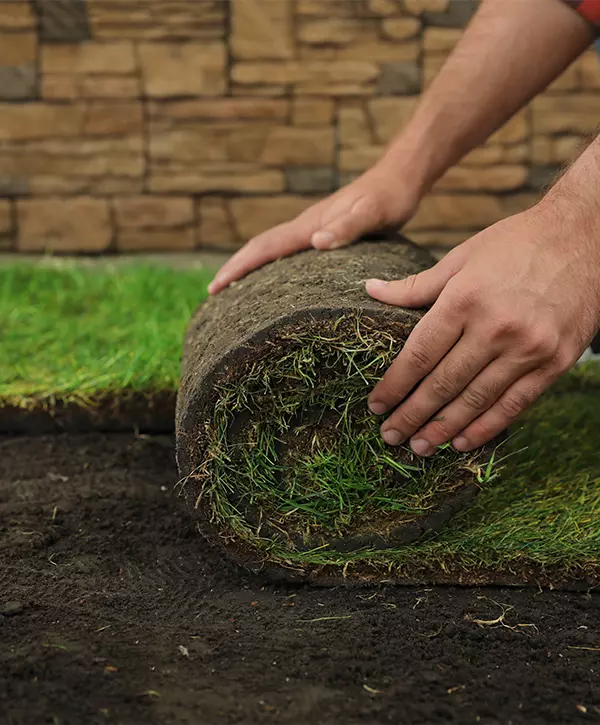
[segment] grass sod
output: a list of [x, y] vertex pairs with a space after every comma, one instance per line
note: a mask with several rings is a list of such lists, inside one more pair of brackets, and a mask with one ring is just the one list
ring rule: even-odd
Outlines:
[[[201, 495], [209, 495], [215, 520], [225, 530], [263, 550], [266, 560], [294, 568], [334, 567], [378, 576], [387, 569], [393, 577], [422, 576], [438, 571], [467, 576], [487, 570], [519, 578], [533, 570], [558, 570], [561, 576], [577, 578], [597, 570], [600, 559], [600, 456], [596, 434], [600, 429], [600, 373], [594, 363], [577, 369], [560, 381], [524, 417], [487, 465], [446, 445], [433, 459], [418, 459], [406, 448], [394, 451], [383, 444], [378, 433], [378, 421], [369, 415], [354, 415], [352, 411], [365, 410], [366, 394], [395, 356], [394, 341], [376, 334], [370, 337], [363, 332], [355, 334], [359, 344], [348, 345], [339, 339], [298, 340], [298, 348], [278, 361], [259, 362], [236, 384], [222, 387], [211, 430], [211, 441], [204, 469], [195, 473], [205, 480]], [[438, 532], [431, 532], [415, 543], [395, 548], [337, 552], [323, 543], [308, 551], [295, 545], [299, 536], [309, 541], [314, 532], [334, 537], [343, 534], [345, 526], [387, 512], [407, 519], [423, 515], [460, 482], [460, 468], [476, 473], [481, 490], [475, 504]], [[293, 427], [292, 439], [307, 433], [311, 442], [286, 459], [278, 446]], [[231, 441], [227, 431], [237, 415], [246, 412], [248, 421], [243, 434]], [[336, 435], [322, 438], [321, 416], [334, 413]], [[259, 525], [256, 516], [246, 516], [247, 508], [260, 512]], [[306, 411], [320, 411], [320, 418], [305, 417]], [[323, 370], [336, 370], [329, 380]]]
[[[565, 577], [597, 574], [600, 557], [600, 455], [597, 448], [600, 425], [600, 371], [591, 364], [562, 379], [516, 426], [508, 443], [498, 452], [503, 474], [482, 490], [475, 504], [438, 532], [410, 545], [384, 551], [335, 552], [322, 548], [302, 553], [270, 543], [269, 557], [292, 567], [319, 566], [372, 569], [374, 573], [428, 578], [436, 570], [458, 580], [463, 573], [485, 571], [517, 574], [544, 567]], [[205, 271], [186, 272], [150, 267], [91, 270], [62, 264], [57, 267], [18, 265], [0, 268], [0, 402], [24, 407], [63, 399], [88, 405], [101, 395], [172, 390], [177, 386], [182, 336], [190, 315], [203, 296], [211, 274]], [[384, 340], [374, 355], [372, 341], [366, 341], [373, 367], [365, 368], [365, 350], [360, 346], [353, 352], [334, 350], [333, 368], [345, 365], [354, 381], [343, 394], [337, 386], [348, 384], [334, 377], [305, 400], [312, 376], [323, 372], [300, 358], [289, 360], [292, 382], [304, 391], [302, 405], [333, 411], [341, 430], [356, 437], [316, 440], [309, 456], [294, 459], [293, 486], [281, 496], [277, 485], [287, 458], [278, 456], [277, 435], [272, 432], [235, 452], [258, 472], [252, 494], [254, 503], [273, 508], [289, 520], [298, 517], [297, 527], [341, 529], [351, 517], [368, 517], [371, 510], [384, 505], [407, 516], [428, 508], [431, 485], [443, 478], [444, 462], [457, 455], [449, 448], [431, 462], [391, 459], [389, 450], [381, 444], [372, 417], [359, 418], [348, 429], [348, 410], [363, 399], [366, 384], [379, 375], [392, 351]], [[277, 431], [297, 427], [298, 403], [278, 404]], [[225, 424], [234, 407], [246, 405], [239, 392], [222, 390], [220, 409]], [[388, 489], [391, 474], [401, 477], [407, 497], [400, 503]], [[219, 474], [231, 493], [233, 478], [226, 456], [219, 464]], [[497, 469], [478, 471], [484, 483]], [[316, 484], [326, 495], [309, 496]], [[254, 385], [265, 385], [258, 374]], [[278, 494], [269, 503], [270, 489]], [[306, 435], [315, 433], [308, 425]]]
[[44, 265], [13, 264], [0, 267], [0, 404], [30, 407], [45, 402], [61, 401], [89, 404], [100, 396], [130, 392], [151, 392], [175, 389], [178, 381], [182, 337], [191, 313], [206, 294], [206, 287], [212, 276], [209, 270], [180, 271], [154, 266], [109, 267], [90, 269], [72, 263], [58, 262]]

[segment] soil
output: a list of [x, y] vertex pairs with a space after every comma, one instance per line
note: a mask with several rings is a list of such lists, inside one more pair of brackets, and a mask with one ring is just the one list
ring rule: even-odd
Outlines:
[[375, 724], [382, 723], [565, 723], [600, 720], [600, 597], [594, 593], [565, 593], [536, 590], [386, 587], [357, 589], [325, 589], [270, 584], [230, 566], [199, 536], [181, 499], [172, 493], [176, 478], [172, 437], [96, 434], [0, 438], [0, 723], [8, 725], [96, 725], [175, 725], [191, 723]]

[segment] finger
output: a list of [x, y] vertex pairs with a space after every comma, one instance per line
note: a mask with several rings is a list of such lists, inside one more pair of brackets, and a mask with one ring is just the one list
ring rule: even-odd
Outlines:
[[450, 254], [432, 267], [418, 274], [410, 276], [404, 279], [387, 282], [382, 280], [372, 279], [366, 281], [366, 291], [373, 298], [388, 304], [412, 308], [425, 307], [435, 302], [447, 284], [461, 268], [466, 254], [457, 248], [454, 255]]
[[322, 229], [313, 234], [311, 241], [313, 247], [320, 250], [329, 250], [347, 246], [367, 231], [372, 231], [382, 224], [383, 217], [378, 205], [373, 201], [371, 196], [363, 195], [353, 202], [350, 208], [344, 211], [325, 224]]
[[489, 409], [512, 384], [531, 371], [531, 364], [497, 358], [484, 368], [460, 393], [451, 403], [441, 410], [435, 418], [416, 433], [411, 441], [411, 446], [417, 455], [432, 456], [437, 447], [451, 440], [460, 433], [473, 421]]
[[251, 240], [225, 263], [208, 287], [209, 294], [216, 294], [233, 282], [241, 278], [255, 269], [267, 263], [301, 250], [310, 248], [310, 229], [304, 221], [298, 219], [277, 226]]
[[368, 403], [372, 412], [378, 415], [384, 414], [399, 404], [420, 380], [430, 373], [461, 337], [462, 333], [462, 323], [457, 315], [450, 317], [437, 310], [437, 304], [417, 324], [410, 335], [403, 348], [369, 396]]
[[[384, 439], [389, 445], [397, 445], [405, 441], [424, 425], [436, 413], [448, 403], [456, 398], [492, 359], [492, 354], [487, 346], [482, 344], [480, 335], [464, 335], [428, 376], [424, 378], [418, 387], [389, 417], [382, 425], [381, 432]], [[435, 449], [429, 445], [424, 452], [414, 451], [422, 455], [432, 455]]]
[[541, 368], [524, 376], [512, 385], [503, 393], [495, 404], [462, 431], [453, 441], [453, 445], [457, 451], [470, 451], [485, 444], [512, 424], [520, 414], [536, 401], [546, 388], [550, 386], [558, 376], [547, 372]]

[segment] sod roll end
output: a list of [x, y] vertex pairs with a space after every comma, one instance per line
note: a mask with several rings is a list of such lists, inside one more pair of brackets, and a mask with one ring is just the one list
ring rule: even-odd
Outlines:
[[396, 241], [366, 241], [332, 253], [309, 251], [265, 266], [202, 305], [191, 320], [186, 337], [176, 420], [178, 466], [182, 491], [198, 517], [201, 530], [210, 540], [220, 543], [234, 560], [249, 568], [269, 570], [287, 578], [381, 580], [391, 577], [384, 555], [446, 525], [453, 514], [467, 506], [490, 477], [490, 448], [471, 454], [460, 454], [448, 446], [431, 459], [417, 458], [407, 446], [387, 447], [378, 433], [381, 420], [367, 411], [367, 396], [399, 351], [423, 312], [387, 306], [370, 299], [363, 287], [367, 278], [396, 279], [420, 272], [435, 263], [430, 254], [401, 238]]

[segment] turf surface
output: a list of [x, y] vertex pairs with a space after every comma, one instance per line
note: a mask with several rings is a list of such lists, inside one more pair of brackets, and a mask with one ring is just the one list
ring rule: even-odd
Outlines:
[[[178, 380], [181, 343], [187, 322], [196, 305], [204, 298], [211, 273], [205, 270], [183, 272], [154, 267], [85, 269], [75, 266], [44, 267], [17, 265], [0, 268], [0, 403], [26, 406], [57, 399], [86, 402], [105, 394], [130, 390], [148, 392], [175, 388]], [[475, 505], [442, 530], [418, 543], [394, 551], [339, 554], [322, 550], [301, 556], [303, 563], [347, 565], [360, 560], [411, 574], [436, 570], [457, 574], [486, 570], [513, 573], [523, 580], [529, 568], [560, 572], [558, 577], [597, 575], [600, 563], [600, 453], [598, 449], [600, 425], [600, 368], [589, 365], [564, 378], [525, 416], [515, 430], [503, 453], [511, 453], [500, 479], [481, 493]]]
[[209, 270], [177, 271], [162, 267], [140, 266], [92, 269], [60, 262], [53, 266], [11, 265], [0, 268], [0, 402], [26, 406], [41, 400], [88, 401], [98, 395], [126, 390], [149, 392], [175, 388], [178, 382], [181, 345], [185, 328], [194, 309], [206, 295], [207, 285], [213, 275]]

